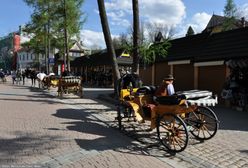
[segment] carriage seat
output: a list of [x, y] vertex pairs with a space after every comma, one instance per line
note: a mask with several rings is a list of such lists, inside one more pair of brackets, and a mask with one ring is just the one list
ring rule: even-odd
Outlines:
[[154, 95], [156, 91], [157, 87], [155, 86], [144, 86], [140, 87], [137, 91], [137, 94], [152, 95]]

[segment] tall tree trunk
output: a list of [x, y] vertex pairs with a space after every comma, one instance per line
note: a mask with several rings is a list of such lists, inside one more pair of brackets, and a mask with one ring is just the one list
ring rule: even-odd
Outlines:
[[118, 88], [118, 82], [120, 79], [120, 74], [117, 62], [116, 55], [113, 44], [109, 28], [106, 13], [104, 2], [104, 0], [98, 0], [98, 5], [101, 22], [104, 36], [106, 45], [107, 47], [108, 55], [111, 56], [112, 62], [112, 66], [114, 81], [115, 96], [119, 95]]
[[[48, 44], [46, 45], [48, 45], [47, 50], [48, 48], [48, 54], [47, 57], [48, 55], [47, 62], [47, 66], [46, 73], [49, 74], [50, 72], [50, 65], [49, 61], [50, 57], [50, 17], [48, 20], [47, 30], [48, 36], [47, 35], [48, 40]], [[48, 14], [50, 14], [50, 1], [48, 1]]]
[[140, 58], [139, 53], [139, 36], [140, 32], [139, 27], [139, 9], [138, 0], [132, 0], [133, 12], [133, 72], [139, 74], [139, 62]]
[[67, 71], [70, 71], [70, 61], [69, 56], [68, 41], [68, 37], [67, 24], [67, 20], [66, 5], [66, 0], [64, 0], [64, 35], [65, 51], [66, 59], [66, 63], [65, 67]]
[[44, 25], [45, 39], [45, 71], [49, 70], [48, 69], [48, 48], [47, 41], [48, 43], [47, 32], [47, 25]]

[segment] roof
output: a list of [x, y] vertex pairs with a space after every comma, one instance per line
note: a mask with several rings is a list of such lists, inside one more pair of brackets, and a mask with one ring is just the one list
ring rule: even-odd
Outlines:
[[[212, 31], [213, 28], [220, 26], [222, 26], [226, 19], [228, 19], [228, 17], [222, 16], [217, 15], [213, 14], [206, 27], [202, 32], [207, 32]], [[233, 29], [245, 27], [244, 26], [242, 22], [242, 18], [240, 19], [235, 19], [235, 23], [232, 26]], [[248, 25], [248, 22], [244, 20], [243, 20], [245, 25]]]
[[212, 34], [207, 33], [203, 33], [182, 38], [171, 40], [171, 47], [168, 51], [168, 57], [164, 58], [157, 59], [156, 62], [163, 61], [172, 61], [189, 59], [193, 61], [200, 61], [221, 60], [225, 60], [239, 58], [248, 58], [248, 27], [244, 27], [246, 28], [242, 28], [223, 32]]
[[221, 16], [217, 15], [212, 15], [212, 16], [206, 27], [206, 29], [209, 28], [217, 26], [223, 24], [224, 20], [225, 22], [226, 17]]
[[[76, 66], [94, 66], [107, 65], [111, 65], [111, 58], [107, 52], [107, 50], [102, 50], [102, 51], [86, 56], [79, 57], [74, 60], [71, 64], [71, 65]], [[131, 57], [121, 56], [123, 54], [124, 50], [125, 49], [117, 49], [115, 50], [116, 54], [117, 62], [119, 65], [131, 65], [133, 61], [133, 60]]]

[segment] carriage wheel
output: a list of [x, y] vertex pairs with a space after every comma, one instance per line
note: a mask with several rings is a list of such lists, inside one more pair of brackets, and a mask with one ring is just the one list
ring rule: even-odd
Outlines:
[[117, 115], [116, 119], [118, 120], [118, 125], [119, 129], [122, 129], [123, 127], [122, 123], [124, 122], [122, 121], [124, 118], [128, 120], [124, 120], [129, 122], [132, 117], [134, 122], [135, 121], [136, 121], [134, 114], [131, 108], [125, 105], [121, 104], [119, 104], [117, 108]]
[[188, 142], [188, 133], [186, 125], [183, 120], [179, 117], [173, 114], [165, 114], [160, 117], [158, 117], [157, 122], [157, 131], [158, 137], [161, 143], [171, 152], [180, 152], [184, 150], [187, 146]]
[[215, 135], [217, 131], [219, 126], [219, 122], [217, 117], [213, 111], [209, 108], [207, 107], [203, 107], [199, 106], [194, 112], [189, 113], [187, 118], [186, 119], [186, 123], [192, 127], [190, 130], [193, 136], [200, 140], [206, 140], [210, 139]]

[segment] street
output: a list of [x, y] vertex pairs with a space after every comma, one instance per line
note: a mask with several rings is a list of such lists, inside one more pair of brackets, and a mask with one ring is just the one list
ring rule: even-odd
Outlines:
[[161, 145], [157, 143], [156, 134], [156, 130], [151, 131], [147, 131], [148, 123], [143, 124], [131, 123], [125, 126], [125, 131], [119, 131], [117, 126], [115, 106], [109, 102], [107, 102], [97, 99], [98, 94], [110, 93], [112, 89], [104, 89], [84, 88], [84, 98], [79, 98], [75, 96], [66, 96], [62, 99], [56, 98], [56, 88], [49, 91], [43, 90], [36, 87], [31, 87], [28, 83], [25, 85], [13, 85], [9, 82], [5, 84], [0, 83], [0, 133], [1, 137], [0, 142], [0, 167], [16, 166], [45, 167], [84, 167], [88, 168], [95, 167], [101, 167], [126, 168], [130, 167], [143, 168], [157, 167], [158, 168], [179, 168], [183, 167], [190, 168], [202, 167], [207, 168], [248, 168], [248, 127], [247, 123], [248, 113], [236, 111], [220, 107], [213, 108], [220, 121], [220, 127], [215, 137], [207, 141], [201, 142], [190, 136], [189, 143], [185, 151], [171, 156]]

